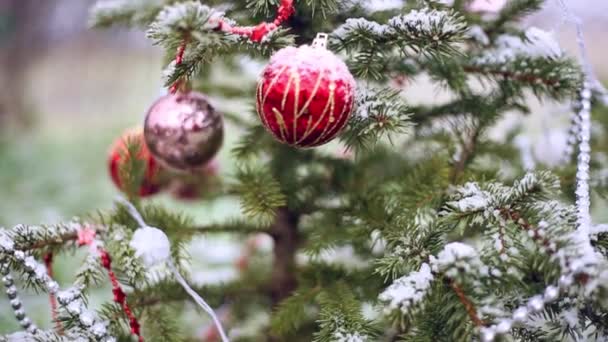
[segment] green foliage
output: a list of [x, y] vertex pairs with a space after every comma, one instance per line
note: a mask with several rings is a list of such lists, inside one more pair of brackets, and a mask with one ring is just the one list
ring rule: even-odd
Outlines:
[[361, 305], [353, 294], [345, 284], [338, 283], [336, 287], [320, 294], [319, 301], [321, 307], [318, 322], [320, 329], [315, 335], [313, 341], [316, 342], [328, 342], [337, 340], [360, 339], [373, 339], [377, 332], [375, 327], [363, 317]]
[[98, 28], [103, 28], [118, 24], [130, 26], [144, 26], [154, 19], [164, 4], [165, 0], [103, 0], [97, 2], [92, 8], [90, 12], [89, 25]]
[[318, 293], [318, 289], [304, 289], [293, 294], [285, 300], [281, 302], [273, 314], [271, 324], [270, 324], [272, 332], [280, 336], [287, 336], [294, 333], [309, 319], [310, 319], [308, 311], [312, 310], [311, 305]]
[[263, 225], [267, 225], [272, 222], [276, 214], [278, 208], [285, 205], [286, 201], [286, 197], [281, 191], [281, 186], [272, 176], [268, 169], [259, 167], [259, 168], [245, 167], [238, 170], [236, 177], [238, 183], [234, 185], [234, 191], [240, 195], [242, 212], [250, 218]]
[[489, 23], [488, 28], [489, 31], [494, 32], [503, 27], [510, 22], [514, 22], [518, 20], [527, 15], [539, 10], [542, 6], [545, 1], [543, 0], [513, 0], [508, 2], [504, 7], [499, 13], [498, 17], [493, 21]]
[[454, 12], [433, 10], [428, 8], [424, 8], [420, 10], [414, 10], [407, 14], [396, 16], [390, 19], [387, 24], [382, 24], [362, 18], [356, 19], [349, 19], [331, 34], [331, 46], [339, 51], [346, 50], [351, 56], [349, 64], [357, 76], [367, 78], [382, 79], [387, 70], [382, 66], [396, 54], [401, 58], [418, 55], [418, 57], [439, 59], [444, 56], [458, 54], [456, 44], [463, 41], [466, 28], [463, 18]]
[[342, 138], [349, 148], [354, 148], [358, 150], [369, 150], [384, 138], [387, 138], [390, 142], [393, 136], [400, 135], [405, 135], [411, 131], [412, 126], [409, 120], [410, 116], [409, 110], [403, 99], [397, 91], [389, 89], [368, 89], [359, 88], [356, 107], [352, 118], [349, 122], [348, 127]]

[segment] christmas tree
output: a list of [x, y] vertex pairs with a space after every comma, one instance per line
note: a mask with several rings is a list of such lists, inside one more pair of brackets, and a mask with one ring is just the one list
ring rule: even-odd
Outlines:
[[[196, 310], [197, 320], [210, 324], [202, 338], [206, 341], [555, 341], [608, 340], [608, 226], [591, 222], [591, 194], [606, 195], [604, 144], [607, 122], [599, 109], [591, 127], [592, 105], [601, 106], [608, 96], [586, 61], [583, 36], [579, 35], [581, 58], [565, 55], [552, 33], [522, 24], [522, 18], [540, 9], [544, 0], [395, 1], [380, 7], [365, 0], [255, 0], [241, 1], [101, 0], [91, 9], [91, 25], [97, 28], [121, 25], [143, 28], [150, 39], [166, 51], [165, 69], [161, 72], [168, 92], [148, 108], [143, 127], [123, 133], [112, 147], [108, 163], [111, 178], [122, 193], [114, 207], [68, 222], [45, 226], [20, 225], [0, 231], [0, 269], [12, 309], [24, 330], [0, 338], [9, 341], [200, 341], [184, 328], [184, 313]], [[521, 126], [502, 130], [500, 139], [491, 134], [507, 114], [532, 115], [530, 97], [572, 104], [572, 121], [561, 152], [556, 143], [533, 153], [518, 134]], [[241, 237], [244, 250], [236, 262], [237, 278], [215, 284], [198, 286], [184, 247], [197, 237], [214, 234]], [[181, 200], [211, 201], [220, 198], [238, 198], [242, 210], [229, 220], [202, 226], [178, 212], [147, 202], [147, 197], [168, 191]], [[43, 330], [28, 318], [18, 294], [20, 286], [50, 294], [54, 327]], [[85, 248], [89, 253], [71, 287], [60, 287], [52, 275], [53, 255]], [[247, 73], [253, 64], [259, 71], [259, 83], [228, 84], [211, 81], [214, 72]], [[250, 113], [219, 111], [212, 105], [215, 92], [250, 104]], [[230, 148], [239, 170], [233, 174], [220, 173], [213, 158], [220, 148]], [[405, 98], [409, 90], [426, 81], [438, 95], [432, 102], [416, 103]], [[97, 307], [88, 300], [91, 289], [102, 284], [111, 284], [113, 298]], [[566, 22], [580, 28], [580, 21], [558, 0]], [[221, 146], [226, 137], [238, 141], [232, 146]]]

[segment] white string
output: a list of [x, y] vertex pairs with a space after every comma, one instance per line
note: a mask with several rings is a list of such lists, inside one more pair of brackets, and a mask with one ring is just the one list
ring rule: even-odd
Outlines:
[[172, 261], [169, 261], [168, 264], [169, 268], [173, 271], [177, 280], [191, 297], [204, 309], [212, 318], [216, 326], [223, 342], [228, 342], [229, 340], [225, 332], [219, 319], [212, 308], [205, 302], [203, 298], [198, 295], [187, 283], [178, 271]]
[[[177, 281], [202, 309], [210, 315], [218, 331], [223, 342], [230, 342], [219, 319], [212, 308], [207, 304], [205, 300], [201, 297], [189, 286], [187, 282], [179, 272], [174, 263], [170, 258], [167, 262], [168, 266], [174, 274]], [[135, 221], [136, 221], [141, 228], [151, 227], [146, 224], [141, 215], [135, 207], [135, 206], [122, 196], [118, 196], [116, 200], [125, 206], [129, 213]]]

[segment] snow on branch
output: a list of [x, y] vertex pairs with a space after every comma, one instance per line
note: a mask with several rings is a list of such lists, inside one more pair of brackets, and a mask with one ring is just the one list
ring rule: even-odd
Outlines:
[[429, 39], [432, 43], [429, 45], [439, 45], [445, 42], [450, 42], [456, 39], [460, 39], [466, 30], [466, 25], [463, 19], [451, 11], [443, 11], [426, 8], [419, 10], [413, 10], [406, 14], [395, 17], [389, 20], [388, 25], [396, 34], [403, 37], [408, 37], [404, 39], [420, 40], [422, 42]]
[[410, 113], [408, 107], [403, 98], [398, 91], [386, 88], [380, 89], [358, 87], [355, 110], [349, 122], [347, 129], [342, 138], [349, 147], [360, 149], [368, 149], [372, 147], [384, 138], [391, 140], [392, 136], [408, 134], [411, 130], [412, 126], [410, 119]]
[[419, 270], [397, 279], [386, 289], [379, 295], [379, 299], [384, 302], [387, 302], [387, 306], [385, 310], [389, 312], [396, 309], [400, 309], [403, 313], [407, 314], [411, 308], [421, 302], [424, 298], [433, 281], [434, 277], [431, 271], [431, 267], [426, 263], [424, 263]]
[[193, 36], [195, 37], [203, 32], [217, 28], [219, 19], [224, 15], [214, 10], [209, 7], [198, 2], [190, 1], [191, 2], [179, 3], [166, 7], [159, 13], [156, 19], [150, 26], [147, 32], [147, 36], [152, 39], [158, 44], [168, 40], [175, 40], [180, 41], [186, 36]]
[[454, 53], [456, 51], [453, 45], [463, 40], [467, 29], [463, 18], [455, 12], [425, 8], [417, 10], [413, 10], [406, 14], [392, 17], [386, 25], [360, 18], [356, 19], [349, 19], [332, 33], [333, 43], [338, 50], [366, 49], [373, 48], [377, 50], [384, 50], [394, 48], [406, 53], [406, 47], [429, 56]]
[[460, 273], [472, 273], [480, 275], [488, 275], [488, 268], [480, 261], [478, 252], [472, 246], [459, 242], [453, 242], [446, 245], [442, 251], [436, 256], [430, 256], [429, 260], [433, 272], [442, 273], [451, 278], [457, 277]]
[[581, 79], [580, 68], [571, 60], [565, 56], [553, 34], [531, 26], [525, 33], [524, 37], [507, 34], [501, 35], [496, 39], [494, 48], [485, 51], [473, 58], [472, 63], [463, 66], [466, 72], [482, 74], [496, 79], [500, 81], [510, 81], [529, 87], [539, 96], [544, 93], [557, 98], [561, 98], [565, 95], [573, 95], [580, 85]]
[[145, 25], [153, 19], [161, 9], [164, 3], [162, 0], [99, 0], [92, 7], [89, 14], [89, 25], [93, 27], [108, 27], [114, 24], [121, 24], [130, 26], [137, 25]]

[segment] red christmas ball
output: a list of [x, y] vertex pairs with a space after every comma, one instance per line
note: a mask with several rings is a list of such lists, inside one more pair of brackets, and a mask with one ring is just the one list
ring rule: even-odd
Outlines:
[[257, 112], [263, 124], [274, 137], [285, 144], [298, 147], [312, 147], [324, 144], [335, 138], [348, 122], [354, 104], [356, 83], [344, 62], [324, 47], [314, 46], [288, 47], [284, 48], [275, 53], [266, 67], [258, 84], [256, 98]]
[[[144, 197], [153, 195], [161, 191], [163, 186], [160, 164], [153, 158], [144, 141], [143, 132], [142, 128], [135, 128], [124, 132], [121, 137], [114, 142], [110, 150], [108, 161], [108, 166], [111, 178], [116, 186], [123, 192], [127, 191], [124, 186], [129, 180], [125, 179], [128, 174], [125, 175], [125, 171], [128, 172], [131, 170], [123, 170], [133, 158], [142, 162], [145, 168], [139, 186], [138, 195]], [[136, 154], [132, 155], [129, 150], [128, 146], [136, 146], [138, 149]]]

